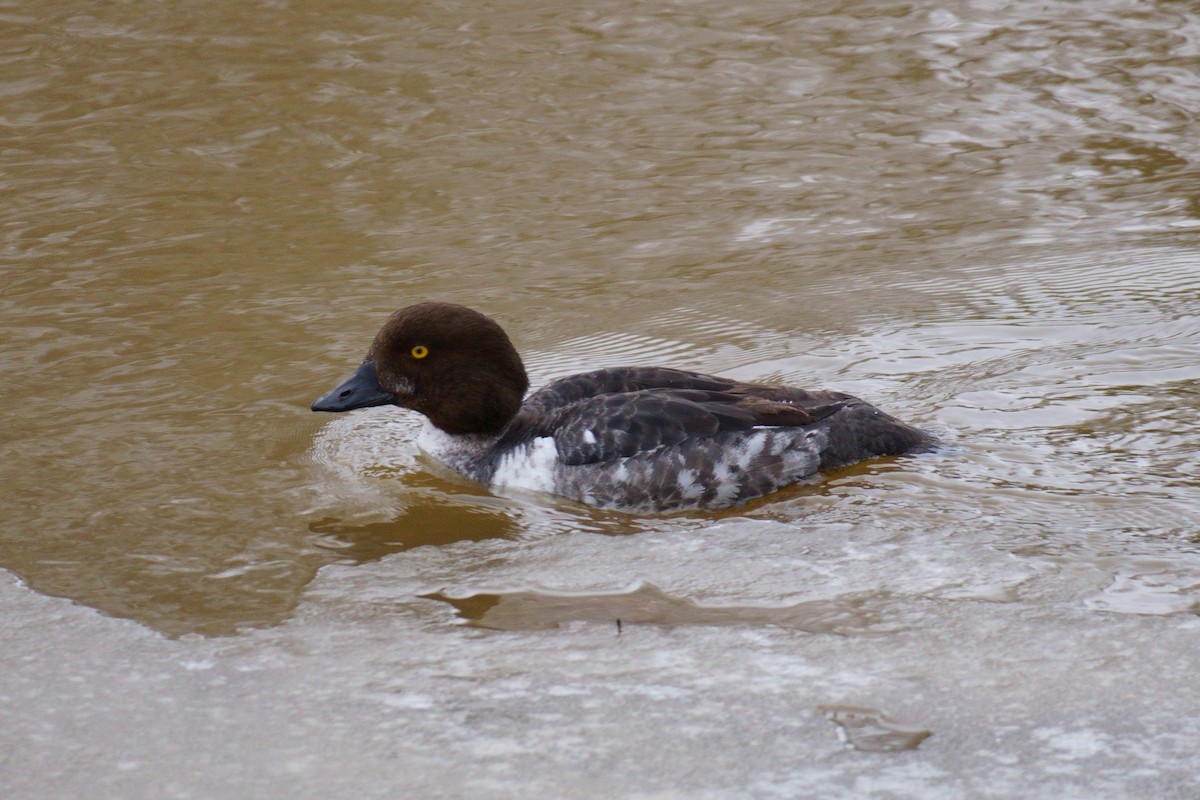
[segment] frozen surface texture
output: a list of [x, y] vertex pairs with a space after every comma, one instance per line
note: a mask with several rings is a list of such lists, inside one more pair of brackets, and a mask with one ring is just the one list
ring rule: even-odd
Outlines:
[[[1087, 604], [1108, 578], [1096, 570], [1072, 569], [944, 542], [916, 554], [863, 558], [887, 550], [886, 536], [870, 529], [824, 538], [776, 522], [734, 520], [685, 531], [620, 538], [575, 533], [531, 543], [490, 542], [419, 548], [365, 566], [324, 568], [292, 621], [232, 638], [169, 640], [136, 624], [30, 592], [11, 578], [0, 584], [5, 613], [0, 675], [6, 745], [2, 771], [7, 798], [375, 797], [676, 797], [1001, 798], [1194, 797], [1200, 722], [1200, 694], [1194, 690], [1199, 623], [1194, 616], [1097, 613]], [[471, 585], [498, 592], [546, 590], [545, 575], [553, 573], [580, 594], [589, 584], [614, 594], [610, 575], [639, 575], [669, 594], [703, 601], [705, 608], [729, 607], [731, 595], [759, 594], [765, 607], [783, 598], [849, 608], [862, 624], [838, 634], [768, 624], [649, 624], [579, 621], [544, 630], [494, 631], [460, 624], [451, 605], [414, 596], [439, 589], [466, 595], [460, 575], [474, 570]], [[914, 749], [854, 750], [829, 717], [831, 705], [880, 711], [905, 730], [931, 731]], [[741, 558], [770, 541], [771, 558]]]

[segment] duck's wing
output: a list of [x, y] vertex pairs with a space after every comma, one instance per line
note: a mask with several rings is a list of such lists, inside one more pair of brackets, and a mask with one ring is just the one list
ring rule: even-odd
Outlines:
[[594, 396], [560, 407], [555, 413], [541, 417], [528, 430], [528, 435], [553, 437], [561, 463], [568, 465], [594, 464], [633, 456], [689, 441], [713, 440], [722, 434], [760, 427], [800, 427], [812, 425], [842, 408], [841, 402], [815, 408], [802, 408], [784, 403], [720, 391], [697, 389], [663, 389], [659, 388]]

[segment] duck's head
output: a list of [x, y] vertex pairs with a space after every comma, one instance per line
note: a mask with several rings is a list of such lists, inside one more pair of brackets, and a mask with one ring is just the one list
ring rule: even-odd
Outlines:
[[450, 434], [498, 434], [517, 413], [529, 382], [520, 357], [502, 328], [490, 318], [458, 304], [426, 302], [404, 308], [394, 313], [380, 329], [358, 371], [312, 404], [312, 411], [340, 412], [360, 408], [392, 404], [423, 413], [435, 426]]

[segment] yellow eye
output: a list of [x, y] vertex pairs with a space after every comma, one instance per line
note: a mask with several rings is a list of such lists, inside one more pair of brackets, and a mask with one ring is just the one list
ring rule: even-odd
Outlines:
[[412, 348], [411, 353], [412, 357], [416, 359], [423, 359], [430, 353], [427, 347], [423, 345], [418, 345]]

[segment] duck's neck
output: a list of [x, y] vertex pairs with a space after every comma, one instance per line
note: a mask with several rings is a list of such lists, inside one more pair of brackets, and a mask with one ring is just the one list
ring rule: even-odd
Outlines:
[[451, 434], [439, 428], [427, 418], [417, 439], [418, 446], [429, 455], [458, 472], [486, 483], [494, 470], [492, 455], [500, 435], [478, 434]]

